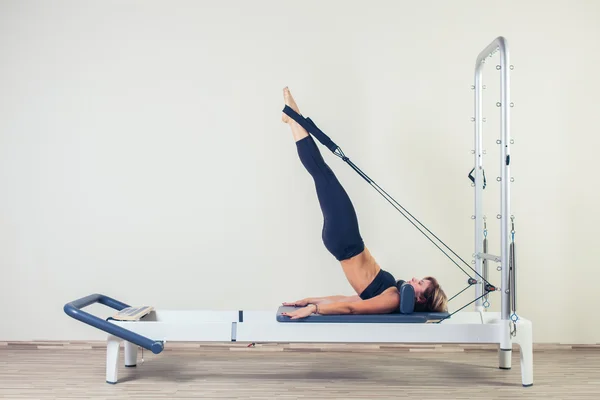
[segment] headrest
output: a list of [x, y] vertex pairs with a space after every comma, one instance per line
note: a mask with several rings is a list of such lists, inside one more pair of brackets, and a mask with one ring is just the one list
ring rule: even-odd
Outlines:
[[400, 295], [400, 299], [399, 312], [402, 314], [411, 314], [414, 312], [415, 302], [415, 294], [413, 286], [407, 283], [403, 280], [399, 280], [395, 283]]

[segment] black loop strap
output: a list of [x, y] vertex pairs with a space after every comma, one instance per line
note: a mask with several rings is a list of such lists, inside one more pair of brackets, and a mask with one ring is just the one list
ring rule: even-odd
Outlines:
[[338, 147], [329, 137], [318, 128], [310, 118], [305, 118], [303, 117], [290, 107], [286, 105], [282, 111], [300, 125], [308, 132], [309, 132], [326, 147], [330, 149], [334, 154]]

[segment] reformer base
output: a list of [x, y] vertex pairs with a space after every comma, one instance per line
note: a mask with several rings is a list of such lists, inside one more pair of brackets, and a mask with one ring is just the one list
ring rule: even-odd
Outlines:
[[[288, 343], [292, 342], [307, 343], [417, 343], [498, 344], [500, 354], [511, 355], [512, 351], [500, 351], [500, 342], [506, 348], [506, 335], [510, 336], [505, 321], [501, 321], [499, 313], [459, 312], [441, 323], [364, 323], [358, 322], [324, 323], [294, 323], [278, 322], [274, 311], [166, 311], [156, 310], [139, 321], [112, 321], [110, 322], [131, 331], [164, 343], [181, 341], [186, 342], [209, 342]], [[517, 335], [511, 340], [521, 347], [522, 386], [527, 387], [533, 386], [533, 364], [531, 322], [521, 317], [517, 325]], [[118, 363], [120, 343], [125, 342], [125, 357], [128, 364], [135, 364], [137, 355], [137, 346], [113, 335], [109, 335], [107, 345], [107, 360], [106, 381], [113, 384], [117, 382]]]

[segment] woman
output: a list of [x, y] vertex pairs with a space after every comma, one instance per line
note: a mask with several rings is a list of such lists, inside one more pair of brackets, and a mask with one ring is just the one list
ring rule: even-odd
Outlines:
[[[304, 128], [283, 112], [282, 120], [290, 126], [301, 162], [314, 179], [317, 195], [322, 211], [324, 219], [322, 238], [327, 249], [339, 261], [350, 284], [358, 295], [351, 296], [334, 296], [304, 299], [282, 305], [303, 307], [288, 313], [282, 313], [294, 319], [304, 318], [314, 313], [323, 314], [379, 314], [396, 312], [399, 308], [400, 297], [394, 277], [379, 266], [365, 245], [359, 231], [358, 221], [352, 202], [331, 169], [325, 162], [314, 140]], [[406, 282], [414, 287], [415, 294], [415, 311], [446, 312], [447, 297], [435, 278], [427, 277], [423, 279], [412, 279]], [[284, 103], [300, 115], [299, 109], [287, 87], [284, 90]]]

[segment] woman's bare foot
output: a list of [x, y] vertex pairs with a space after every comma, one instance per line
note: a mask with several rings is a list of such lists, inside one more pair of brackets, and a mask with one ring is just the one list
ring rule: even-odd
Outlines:
[[[294, 100], [288, 87], [283, 88], [284, 103], [295, 111], [299, 114], [300, 114], [299, 108]], [[288, 123], [291, 121], [293, 121], [289, 116], [284, 113], [282, 113], [282, 120], [284, 123]]]
[[[308, 133], [302, 126], [292, 119], [286, 114], [282, 112], [282, 121], [290, 126], [295, 141], [298, 141], [310, 135]], [[285, 104], [291, 108], [299, 114], [300, 114], [299, 108], [294, 100], [288, 87], [285, 87], [283, 91], [284, 99]]]

